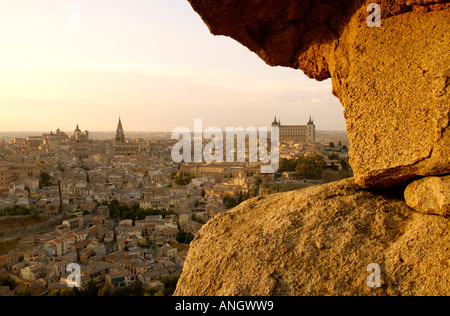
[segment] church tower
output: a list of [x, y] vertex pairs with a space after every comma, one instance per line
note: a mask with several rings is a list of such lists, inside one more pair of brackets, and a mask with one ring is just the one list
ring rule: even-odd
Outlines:
[[316, 128], [313, 120], [312, 119], [311, 114], [308, 122], [307, 125], [307, 137], [306, 141], [310, 143], [315, 143], [316, 133]]
[[74, 132], [74, 138], [75, 140], [79, 140], [80, 139], [82, 135], [82, 131], [80, 129], [78, 123], [76, 129]]
[[274, 120], [271, 126], [274, 127], [281, 127], [281, 122], [279, 119], [278, 123], [275, 115]]
[[121, 121], [120, 117], [119, 119], [119, 122], [117, 127], [115, 140], [117, 144], [118, 143], [125, 143], [125, 137]]

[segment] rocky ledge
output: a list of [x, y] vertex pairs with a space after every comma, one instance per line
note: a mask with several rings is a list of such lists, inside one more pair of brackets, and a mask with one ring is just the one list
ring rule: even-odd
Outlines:
[[[386, 192], [361, 190], [351, 178], [337, 182], [292, 192], [272, 195], [247, 201], [236, 208], [210, 221], [197, 235], [191, 246], [177, 290], [175, 294], [186, 296], [205, 295], [210, 296], [235, 295], [450, 295], [450, 219], [444, 217], [427, 215], [416, 212], [407, 205], [403, 198], [403, 186]], [[379, 266], [379, 288], [372, 284], [373, 264]]]

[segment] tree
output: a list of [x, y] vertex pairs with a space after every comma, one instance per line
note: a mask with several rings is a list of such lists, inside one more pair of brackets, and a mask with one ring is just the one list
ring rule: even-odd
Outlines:
[[11, 216], [29, 215], [33, 213], [34, 211], [33, 209], [22, 206], [16, 204], [12, 207], [7, 207], [3, 209], [3, 213], [7, 214]]
[[341, 165], [343, 170], [349, 170], [349, 165], [347, 161], [343, 159], [339, 161], [341, 162], [340, 163]]
[[[147, 288], [145, 291], [144, 297], [145, 296], [155, 296], [155, 295], [158, 291], [154, 288]], [[163, 297], [163, 293], [161, 290], [162, 295]]]
[[254, 188], [248, 192], [248, 198], [250, 198], [258, 196], [259, 192], [259, 187], [256, 187]]
[[140, 208], [140, 207], [138, 203], [134, 203], [131, 208], [134, 212], [137, 212]]
[[328, 156], [329, 159], [332, 160], [338, 160], [339, 158], [339, 154], [336, 152], [333, 153], [329, 155]]
[[90, 169], [90, 168], [83, 164], [79, 167], [82, 169], [86, 171], [86, 172], [91, 170]]
[[280, 158], [279, 163], [279, 167], [278, 171], [280, 172], [295, 171], [296, 166], [297, 164], [297, 160], [295, 159]]
[[19, 296], [21, 297], [28, 296], [28, 297], [32, 296], [32, 291], [28, 288], [30, 287], [26, 287], [26, 288], [20, 290], [15, 293], [15, 296]]
[[118, 287], [120, 288], [116, 288], [111, 292], [111, 296], [122, 296], [120, 297], [126, 296], [130, 296], [131, 294], [130, 288], [128, 287]]
[[112, 288], [111, 287], [107, 282], [105, 282], [102, 288], [99, 290], [98, 295], [99, 296], [110, 296]]
[[315, 156], [307, 158], [302, 157], [302, 159], [299, 159], [298, 162], [296, 169], [296, 172], [298, 176], [304, 177], [308, 179], [321, 179], [322, 175], [325, 165], [325, 163], [322, 156], [317, 155], [313, 155]]
[[141, 220], [145, 219], [146, 215], [147, 217], [146, 212], [147, 214], [146, 210], [142, 209], [139, 209], [136, 213], [135, 217], [137, 221], [138, 220]]
[[110, 212], [110, 216], [114, 218], [119, 217], [121, 216], [120, 212], [119, 203], [117, 200], [112, 200], [109, 206]]
[[92, 279], [91, 279], [86, 283], [85, 288], [82, 294], [85, 296], [97, 296], [100, 289], [97, 285], [95, 281]]
[[183, 232], [181, 231], [177, 233], [176, 238], [177, 242], [180, 243], [186, 244], [190, 244], [190, 243], [195, 237], [192, 233], [188, 232]]
[[122, 219], [130, 219], [135, 220], [135, 214], [128, 205], [121, 205], [123, 206], [119, 206], [119, 211], [121, 220]]
[[142, 282], [140, 280], [136, 280], [132, 282], [129, 287], [130, 288], [130, 292], [131, 296], [144, 296], [145, 291], [144, 290]]
[[121, 212], [122, 214], [121, 218], [124, 219], [129, 219], [134, 220], [136, 219], [136, 215], [133, 211], [129, 210]]
[[67, 297], [70, 296], [82, 296], [82, 293], [76, 288], [72, 288], [74, 289], [69, 289], [53, 290], [50, 292], [48, 296], [63, 296]]
[[205, 224], [205, 221], [198, 217], [194, 214], [191, 216], [191, 220], [195, 221], [201, 224]]
[[46, 172], [42, 172], [41, 171], [40, 176], [41, 181], [46, 182], [50, 180], [50, 175]]
[[74, 291], [76, 290], [70, 289], [64, 289], [60, 290], [59, 296], [71, 297], [76, 296], [77, 296], [77, 292]]
[[176, 289], [179, 278], [178, 276], [170, 276], [166, 275], [161, 278], [161, 281], [164, 285], [164, 295], [167, 296], [172, 296]]
[[187, 232], [185, 238], [184, 243], [186, 244], [190, 244], [191, 242], [195, 237], [191, 232]]
[[236, 207], [238, 205], [237, 200], [233, 197], [228, 196], [224, 196], [223, 199], [223, 204], [226, 205], [227, 209], [230, 209]]
[[8, 275], [6, 276], [1, 276], [0, 279], [0, 286], [8, 286], [10, 290], [13, 290], [17, 285], [16, 281], [13, 279]]
[[53, 297], [60, 296], [60, 290], [52, 290], [48, 295], [48, 296]]
[[188, 185], [195, 176], [193, 174], [185, 173], [181, 173], [175, 176], [175, 183], [179, 185], [184, 185], [182, 186]]
[[240, 191], [237, 201], [237, 203], [238, 205], [244, 201], [243, 199], [243, 195], [242, 191]]
[[41, 172], [40, 175], [40, 188], [47, 187], [53, 185], [50, 181], [50, 175], [46, 172]]
[[339, 169], [339, 168], [336, 164], [332, 163], [331, 164], [331, 170], [334, 171], [338, 171]]
[[334, 143], [332, 142], [330, 142], [329, 147], [333, 147], [332, 148], [336, 147]]

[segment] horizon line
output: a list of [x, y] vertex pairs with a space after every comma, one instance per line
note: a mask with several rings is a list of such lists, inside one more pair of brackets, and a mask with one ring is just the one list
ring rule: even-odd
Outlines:
[[[47, 131], [28, 131], [24, 130], [26, 131], [0, 131], [0, 133], [48, 133]], [[172, 131], [128, 131], [125, 133], [172, 133]], [[335, 129], [331, 130], [321, 129], [316, 129], [316, 133], [317, 131], [330, 132], [347, 132], [347, 130], [343, 130]], [[102, 130], [104, 131], [89, 131], [89, 133], [114, 133], [117, 131], [113, 130], [108, 131]], [[64, 132], [66, 131], [62, 130], [60, 131]]]

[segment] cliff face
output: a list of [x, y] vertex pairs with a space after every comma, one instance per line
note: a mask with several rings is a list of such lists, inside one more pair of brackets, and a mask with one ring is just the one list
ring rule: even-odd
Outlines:
[[[311, 78], [318, 80], [332, 78], [333, 92], [343, 104], [351, 148], [350, 161], [356, 178], [291, 193], [280, 194], [250, 201], [210, 221], [198, 234], [192, 244], [176, 294], [181, 295], [362, 295], [450, 295], [449, 213], [450, 183], [446, 175], [450, 174], [450, 2], [435, 0], [381, 0], [376, 2], [381, 6], [381, 27], [369, 27], [367, 7], [373, 1], [295, 0], [189, 0], [214, 34], [231, 36], [254, 52], [267, 63], [300, 69]], [[381, 268], [381, 288], [372, 288], [367, 285], [367, 268], [373, 262]]]
[[369, 28], [360, 22], [361, 18], [356, 16], [352, 19], [340, 38], [340, 46], [331, 53], [330, 64], [334, 91], [344, 106], [344, 112], [351, 145], [350, 162], [355, 173], [355, 181], [362, 187], [387, 187], [421, 176], [445, 174], [450, 172], [450, 132], [449, 125], [450, 103], [450, 90], [448, 86], [450, 82], [450, 9], [441, 11], [423, 12], [409, 12], [383, 20], [381, 28]]

